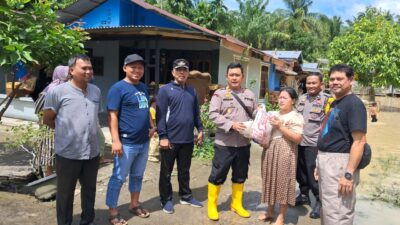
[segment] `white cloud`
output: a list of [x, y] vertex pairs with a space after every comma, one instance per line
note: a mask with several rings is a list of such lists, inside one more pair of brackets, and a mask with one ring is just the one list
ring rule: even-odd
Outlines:
[[234, 10], [238, 9], [238, 5], [236, 1], [237, 0], [224, 0], [224, 4], [228, 7], [229, 10]]
[[[367, 6], [371, 6], [380, 8], [384, 10], [388, 10], [396, 15], [400, 15], [400, 0], [313, 0], [313, 3], [310, 9], [311, 12], [316, 12], [323, 13], [331, 17], [335, 15], [341, 17], [343, 21], [356, 17], [359, 12], [364, 12]], [[267, 11], [272, 11], [278, 8], [286, 8], [282, 0], [269, 0], [267, 7]], [[224, 0], [225, 5], [227, 5], [229, 9], [233, 10], [238, 9], [238, 5], [236, 0]]]
[[380, 8], [384, 10], [390, 11], [392, 13], [399, 15], [400, 9], [400, 1], [398, 0], [374, 0], [374, 3], [373, 1], [372, 6]]
[[353, 3], [344, 13], [343, 18], [344, 20], [351, 19], [352, 19], [357, 16], [358, 13], [365, 11], [366, 7], [368, 6], [367, 4], [359, 3]]

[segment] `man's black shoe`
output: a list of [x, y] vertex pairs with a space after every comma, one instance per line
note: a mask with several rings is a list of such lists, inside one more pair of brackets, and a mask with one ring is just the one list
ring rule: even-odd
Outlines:
[[308, 196], [303, 194], [300, 194], [300, 195], [296, 197], [296, 199], [295, 206], [306, 205], [310, 205], [310, 200]]
[[316, 219], [320, 218], [320, 216], [321, 205], [320, 201], [316, 201], [316, 202], [309, 216], [311, 217], [309, 218]]

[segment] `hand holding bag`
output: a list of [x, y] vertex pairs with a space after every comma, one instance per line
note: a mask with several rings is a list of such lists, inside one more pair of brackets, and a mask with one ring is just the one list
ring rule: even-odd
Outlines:
[[[244, 137], [248, 138], [252, 138], [252, 134], [253, 132], [252, 128], [253, 124], [253, 120], [251, 119], [248, 121], [242, 123], [246, 126], [246, 129], [244, 131], [240, 132]], [[232, 92], [231, 93], [233, 96], [237, 101], [243, 108], [246, 112], [249, 118], [252, 118], [252, 115], [249, 110], [245, 105], [241, 99], [240, 99], [236, 93]]]

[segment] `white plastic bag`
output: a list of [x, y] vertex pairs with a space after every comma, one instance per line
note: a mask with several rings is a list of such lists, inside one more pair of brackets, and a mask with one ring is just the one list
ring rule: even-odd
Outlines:
[[246, 127], [246, 129], [244, 129], [244, 130], [240, 132], [243, 136], [250, 139], [252, 138], [253, 130], [253, 125], [254, 121], [252, 120], [248, 120], [250, 121], [242, 122]]
[[257, 143], [264, 146], [268, 144], [270, 140], [271, 136], [272, 126], [269, 122], [273, 115], [272, 113], [266, 112], [264, 104], [263, 106], [262, 104], [259, 108], [254, 121], [252, 125], [252, 136], [251, 138]]

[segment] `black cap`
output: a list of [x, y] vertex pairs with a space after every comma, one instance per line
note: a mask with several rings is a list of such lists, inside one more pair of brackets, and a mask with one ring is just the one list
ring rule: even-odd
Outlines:
[[143, 63], [144, 65], [144, 60], [140, 55], [136, 54], [130, 54], [132, 55], [128, 55], [125, 59], [124, 61], [124, 65], [125, 65], [135, 62], [139, 61]]
[[183, 59], [176, 59], [173, 63], [173, 69], [179, 68], [183, 68], [181, 67], [188, 69], [189, 69], [189, 64], [187, 60]]

